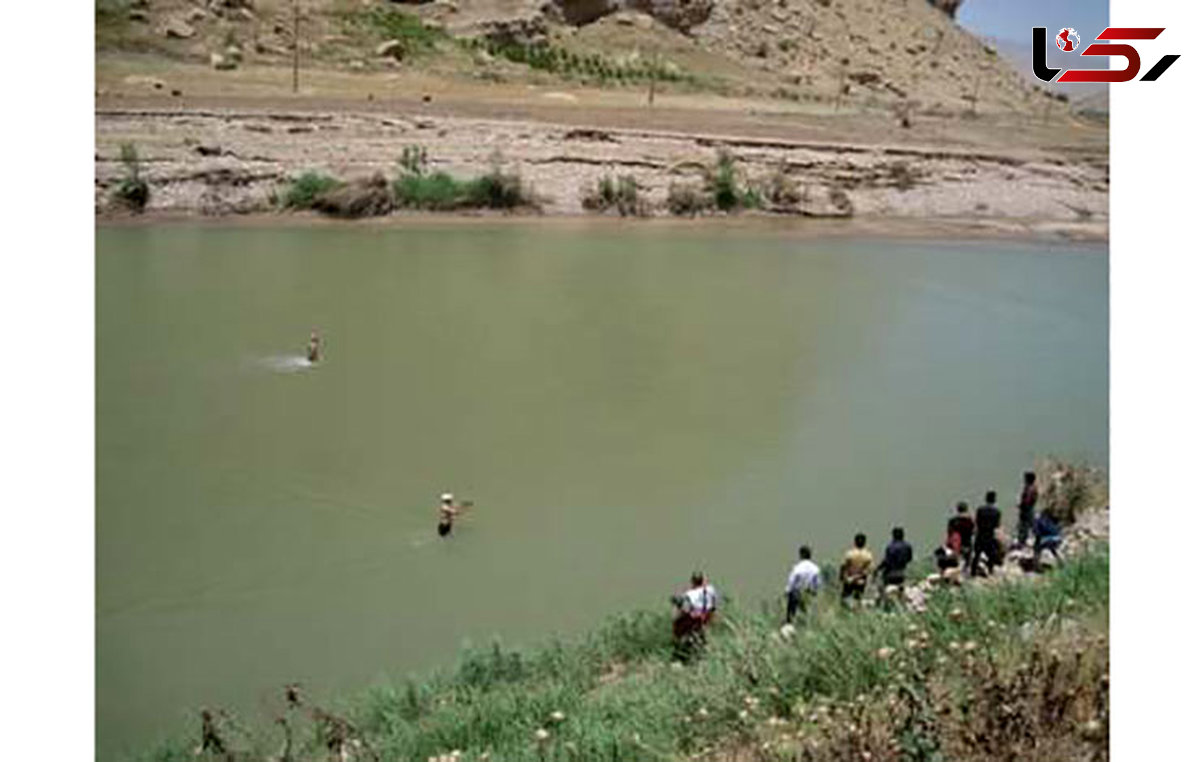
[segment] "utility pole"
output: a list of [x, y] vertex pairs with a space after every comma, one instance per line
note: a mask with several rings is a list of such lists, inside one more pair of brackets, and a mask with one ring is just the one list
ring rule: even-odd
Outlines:
[[656, 83], [658, 75], [658, 71], [660, 64], [660, 56], [656, 50], [653, 60], [651, 71], [648, 95], [648, 105], [652, 107], [654, 102]]
[[293, 68], [292, 87], [293, 93], [298, 93], [299, 87], [299, 70], [300, 48], [300, 17], [298, 0], [293, 0]]
[[842, 99], [845, 89], [845, 81], [847, 73], [847, 67], [845, 63], [842, 63], [839, 69], [839, 77], [835, 103], [835, 112], [840, 110]]

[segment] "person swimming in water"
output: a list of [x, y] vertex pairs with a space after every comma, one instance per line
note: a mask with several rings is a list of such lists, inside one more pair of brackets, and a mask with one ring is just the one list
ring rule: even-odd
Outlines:
[[307, 349], [307, 358], [310, 363], [316, 363], [319, 361], [321, 352], [321, 342], [318, 330], [314, 329], [310, 332], [310, 337]]
[[450, 493], [444, 493], [441, 497], [441, 502], [439, 508], [439, 521], [437, 527], [438, 534], [442, 537], [446, 537], [451, 533], [454, 521], [459, 512], [459, 508], [454, 505], [454, 496]]

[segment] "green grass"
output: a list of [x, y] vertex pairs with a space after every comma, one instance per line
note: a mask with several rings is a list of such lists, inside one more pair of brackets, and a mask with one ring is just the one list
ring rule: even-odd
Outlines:
[[440, 43], [450, 38], [441, 28], [426, 26], [418, 16], [390, 7], [376, 5], [367, 9], [345, 12], [342, 17], [347, 30], [353, 32], [363, 32], [380, 41], [394, 39], [400, 42], [404, 57], [432, 52], [436, 50]]
[[445, 172], [440, 171], [426, 174], [422, 171], [407, 170], [393, 182], [393, 192], [398, 206], [406, 208], [433, 211], [449, 211], [459, 209], [483, 209], [506, 210], [536, 206], [536, 202], [529, 190], [522, 182], [519, 174], [502, 171], [498, 164], [487, 172], [474, 178], [460, 180]]
[[[1050, 701], [1061, 683], [1063, 695], [1085, 695], [1045, 668], [1072, 624], [1098, 629], [1108, 613], [1108, 549], [1100, 548], [1036, 579], [943, 590], [931, 595], [925, 612], [843, 609], [831, 588], [821, 594], [814, 610], [790, 640], [780, 637], [781, 600], [746, 609], [733, 601], [720, 613], [703, 654], [687, 667], [671, 663], [670, 613], [645, 611], [614, 617], [587, 635], [568, 641], [555, 640], [537, 649], [508, 649], [498, 643], [465, 652], [455, 667], [430, 676], [381, 686], [351, 701], [343, 711], [354, 732], [383, 760], [423, 760], [458, 749], [466, 759], [542, 760], [671, 760], [695, 752], [767, 742], [773, 723], [818, 734], [858, 733], [853, 724], [812, 725], [820, 712], [873, 712], [878, 743], [901, 744], [910, 759], [932, 759], [964, 738], [990, 739], [997, 730], [972, 728], [979, 719], [960, 707], [960, 702], [1023, 694], [1019, 688], [1035, 676], [1050, 684], [1028, 700]], [[296, 733], [295, 760], [323, 759], [310, 731]], [[244, 739], [238, 749], [278, 749], [278, 734]], [[1079, 670], [1070, 679], [1095, 683], [1108, 658], [1105, 647], [1102, 664]], [[1029, 667], [1030, 652], [1051, 655]], [[1040, 705], [1030, 713], [1049, 716], [1047, 706]], [[889, 696], [905, 700], [892, 709]], [[1063, 729], [1074, 733], [1082, 725], [1070, 724]], [[894, 652], [881, 658], [882, 647]]]
[[343, 185], [341, 181], [329, 175], [313, 171], [308, 171], [292, 180], [285, 190], [281, 199], [281, 204], [285, 209], [302, 210], [313, 208], [315, 200], [320, 194]]
[[651, 59], [620, 60], [598, 53], [575, 52], [546, 42], [530, 44], [475, 38], [464, 43], [468, 48], [484, 50], [492, 56], [528, 66], [532, 69], [602, 85], [645, 83], [652, 79], [659, 82], [678, 83], [693, 85], [702, 84], [697, 77], [673, 64]]

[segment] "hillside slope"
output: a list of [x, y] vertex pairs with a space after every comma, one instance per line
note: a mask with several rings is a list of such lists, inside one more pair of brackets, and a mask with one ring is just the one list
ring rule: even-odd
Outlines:
[[[583, 81], [608, 87], [642, 86], [652, 60], [679, 86], [738, 96], [764, 96], [803, 102], [900, 108], [952, 115], [981, 112], [1039, 113], [1062, 106], [1019, 74], [992, 47], [961, 28], [941, 6], [956, 7], [958, 2], [909, 0], [493, 0], [398, 3], [385, 0], [301, 0], [299, 46], [304, 66], [349, 69], [366, 73], [397, 68], [486, 80], [554, 78]], [[135, 51], [238, 68], [290, 63], [296, 26], [290, 0], [97, 0], [97, 49]], [[472, 39], [499, 46], [502, 55], [472, 52]], [[398, 36], [403, 44], [380, 56], [381, 45]], [[560, 55], [547, 61], [528, 55], [535, 48]], [[420, 21], [415, 29], [400, 22], [401, 16]], [[554, 65], [569, 59], [584, 65]]]

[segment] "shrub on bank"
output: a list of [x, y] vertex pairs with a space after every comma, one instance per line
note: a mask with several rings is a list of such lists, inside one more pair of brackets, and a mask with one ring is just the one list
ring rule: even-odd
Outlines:
[[401, 161], [402, 173], [394, 182], [392, 188], [397, 207], [434, 211], [449, 211], [457, 209], [484, 209], [507, 210], [537, 206], [533, 193], [522, 181], [519, 173], [503, 171], [499, 157], [494, 155], [489, 172], [467, 180], [460, 180], [443, 171], [425, 174], [425, 157], [422, 149], [407, 148]]
[[705, 184], [707, 192], [711, 195], [714, 206], [721, 211], [734, 212], [744, 209], [757, 209], [762, 207], [762, 199], [757, 191], [747, 186], [742, 185], [736, 171], [736, 160], [729, 151], [721, 150], [718, 155], [715, 165], [707, 171]]
[[593, 188], [585, 192], [582, 199], [582, 207], [590, 211], [605, 212], [615, 209], [622, 216], [643, 216], [648, 213], [645, 205], [639, 197], [637, 182], [632, 175], [623, 175], [615, 179], [610, 174], [606, 174], [598, 180]]
[[114, 195], [118, 202], [135, 212], [141, 212], [149, 202], [150, 190], [148, 183], [141, 175], [141, 162], [135, 145], [131, 143], [123, 143], [120, 148], [120, 159], [124, 167], [125, 173], [118, 183], [114, 191]]
[[448, 211], [458, 208], [465, 195], [464, 185], [447, 173], [439, 171], [428, 175], [409, 173], [398, 178], [393, 185], [393, 191], [398, 206], [408, 208], [435, 211]]
[[735, 157], [723, 148], [718, 154], [716, 162], [704, 170], [702, 185], [672, 183], [669, 187], [666, 205], [671, 214], [679, 216], [695, 216], [715, 209], [727, 213], [734, 213], [742, 210], [762, 208], [764, 203], [762, 193], [744, 182], [737, 171]]
[[695, 216], [708, 210], [711, 206], [710, 200], [706, 196], [703, 190], [691, 184], [678, 184], [673, 182], [669, 185], [666, 202], [668, 211], [672, 214], [678, 216]]
[[308, 171], [293, 179], [285, 190], [281, 202], [283, 207], [287, 209], [300, 210], [313, 209], [317, 197], [321, 194], [334, 189], [342, 185], [341, 181], [329, 175], [314, 171]]

